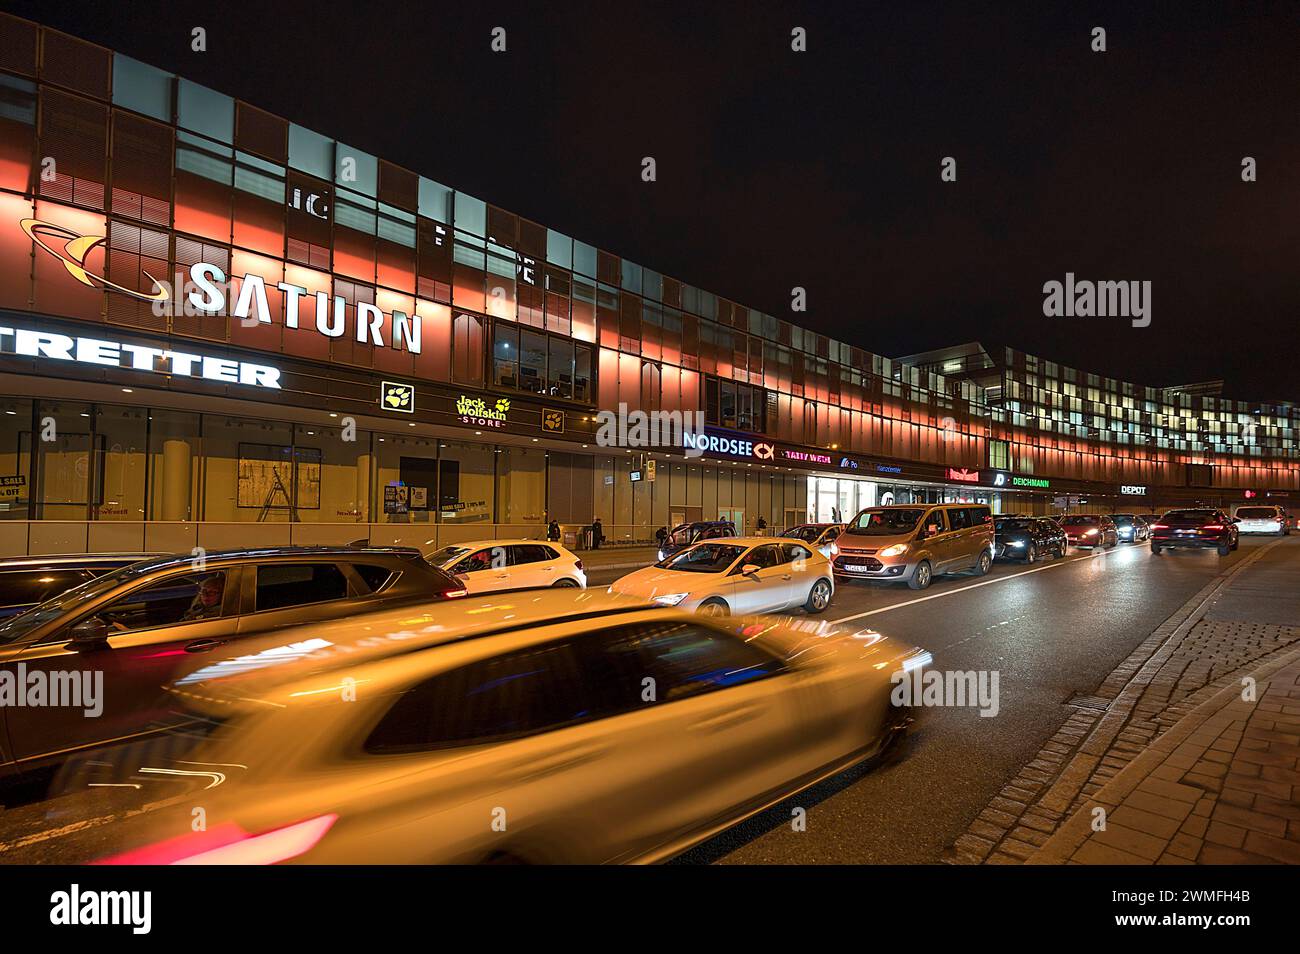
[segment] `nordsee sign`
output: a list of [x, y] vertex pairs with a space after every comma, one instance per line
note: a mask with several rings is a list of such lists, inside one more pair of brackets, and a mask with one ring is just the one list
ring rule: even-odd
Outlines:
[[157, 373], [186, 378], [196, 378], [222, 383], [273, 389], [280, 389], [280, 370], [274, 367], [232, 359], [132, 344], [86, 336], [73, 336], [27, 329], [0, 326], [0, 354]]
[[720, 436], [715, 434], [688, 431], [683, 433], [683, 440], [686, 447], [706, 453], [722, 454], [749, 457], [754, 456], [754, 441], [745, 439]]

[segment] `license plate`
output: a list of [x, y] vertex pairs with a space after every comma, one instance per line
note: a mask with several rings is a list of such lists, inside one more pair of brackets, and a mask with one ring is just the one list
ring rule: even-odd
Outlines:
[[845, 564], [844, 569], [850, 572], [866, 572], [869, 570], [866, 566], [851, 564]]

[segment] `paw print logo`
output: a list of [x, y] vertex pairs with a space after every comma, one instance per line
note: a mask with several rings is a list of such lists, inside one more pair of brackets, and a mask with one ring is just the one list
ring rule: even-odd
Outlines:
[[382, 392], [381, 403], [384, 409], [405, 412], [413, 412], [414, 396], [414, 388], [408, 385], [384, 382]]
[[547, 410], [543, 412], [542, 421], [542, 426], [544, 431], [556, 433], [562, 433], [564, 430], [564, 415], [562, 411], [552, 410]]
[[496, 402], [495, 408], [500, 414], [504, 415], [509, 412], [511, 401], [506, 398], [499, 398]]

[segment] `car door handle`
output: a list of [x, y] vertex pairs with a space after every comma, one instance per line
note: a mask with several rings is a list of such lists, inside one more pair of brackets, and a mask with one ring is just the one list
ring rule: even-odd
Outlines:
[[516, 782], [527, 780], [554, 773], [558, 771], [595, 760], [607, 752], [607, 747], [594, 744], [582, 744], [567, 748], [540, 759], [530, 759], [506, 770], [507, 777]]
[[217, 638], [207, 638], [195, 640], [185, 645], [184, 650], [189, 653], [196, 653], [208, 651], [226, 643], [229, 640]]
[[720, 731], [755, 719], [759, 714], [759, 707], [755, 705], [748, 705], [716, 714], [700, 720], [692, 727], [699, 731], [710, 733]]
[[792, 579], [792, 575], [790, 574], [785, 574], [781, 577], [783, 581], [788, 581]]

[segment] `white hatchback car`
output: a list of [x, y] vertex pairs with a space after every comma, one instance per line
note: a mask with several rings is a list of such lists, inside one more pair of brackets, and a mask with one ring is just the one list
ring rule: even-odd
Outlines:
[[447, 546], [427, 556], [427, 561], [462, 580], [470, 594], [549, 587], [569, 587], [586, 588], [587, 582], [582, 560], [565, 548], [553, 542], [519, 539], [466, 542]]
[[834, 593], [833, 571], [825, 555], [797, 541], [762, 537], [739, 537], [702, 541], [654, 565], [623, 576], [609, 587], [609, 592], [651, 600], [659, 605], [674, 606], [708, 615], [722, 616], [781, 611], [800, 607], [813, 614], [826, 610]]
[[810, 523], [793, 526], [785, 530], [779, 536], [783, 538], [792, 538], [814, 547], [830, 561], [839, 553], [835, 541], [845, 529], [845, 523]]

